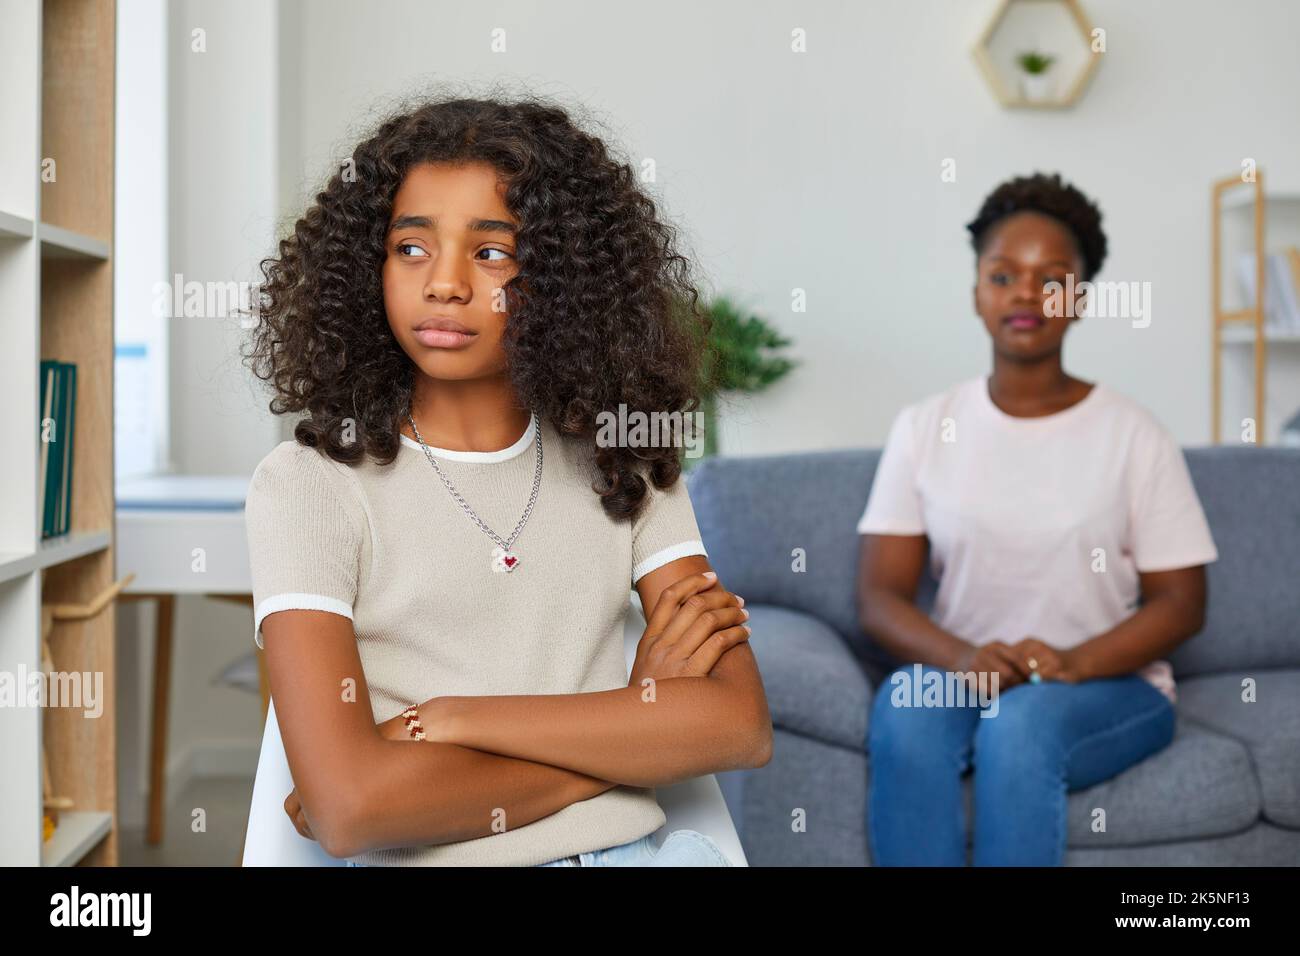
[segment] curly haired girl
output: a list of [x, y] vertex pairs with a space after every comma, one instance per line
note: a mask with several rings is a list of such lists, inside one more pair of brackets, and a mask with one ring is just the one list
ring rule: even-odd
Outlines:
[[[262, 267], [265, 281], [248, 357], [252, 370], [274, 388], [273, 413], [305, 413], [289, 440], [267, 455], [254, 474], [246, 506], [258, 646], [263, 646], [294, 788], [285, 805], [300, 832], [357, 865], [726, 865], [712, 840], [692, 830], [674, 831], [656, 853], [649, 836], [666, 822], [652, 788], [715, 771], [763, 765], [771, 752], [771, 723], [748, 637], [743, 600], [724, 589], [708, 566], [674, 444], [616, 447], [601, 439], [599, 416], [616, 411], [692, 412], [699, 403], [707, 328], [686, 258], [632, 171], [558, 105], [534, 99], [439, 98], [396, 113], [361, 143]], [[629, 678], [621, 633], [633, 585], [648, 619]]]

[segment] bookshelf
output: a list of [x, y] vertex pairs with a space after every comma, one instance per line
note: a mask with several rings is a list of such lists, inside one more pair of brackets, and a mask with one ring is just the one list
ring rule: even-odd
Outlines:
[[[1300, 189], [1265, 187], [1264, 169], [1256, 169], [1254, 179], [1247, 182], [1239, 173], [1211, 183], [1212, 249], [1211, 271], [1212, 441], [1218, 445], [1223, 439], [1223, 423], [1226, 417], [1229, 436], [1236, 430], [1233, 424], [1243, 413], [1255, 418], [1258, 445], [1277, 437], [1280, 423], [1300, 405], [1300, 330], [1275, 330], [1266, 325], [1263, 291], [1268, 283], [1265, 257], [1286, 247], [1300, 246]], [[1248, 301], [1241, 290], [1234, 257], [1243, 253], [1252, 254], [1254, 297]], [[1233, 410], [1224, 416], [1225, 399]], [[1252, 394], [1248, 400], [1241, 395], [1248, 388]]]
[[[114, 97], [116, 8], [113, 0], [0, 0], [0, 235], [0, 400], [14, 431], [0, 474], [0, 670], [13, 680], [41, 671], [41, 602], [86, 603], [113, 582], [113, 281]], [[114, 618], [111, 607], [85, 621], [57, 623], [49, 640], [57, 672], [102, 674], [101, 712], [89, 718], [82, 707], [0, 706], [0, 866], [117, 865]], [[39, 364], [45, 358], [75, 363], [78, 375], [70, 532], [41, 541], [38, 420]], [[42, 778], [48, 772], [54, 794], [72, 798], [73, 808], [61, 811], [53, 838], [43, 841]]]

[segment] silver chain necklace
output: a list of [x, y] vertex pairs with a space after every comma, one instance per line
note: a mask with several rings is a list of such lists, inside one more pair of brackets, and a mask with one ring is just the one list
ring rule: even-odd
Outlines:
[[[512, 549], [513, 544], [522, 530], [534, 506], [539, 492], [543, 458], [542, 449], [542, 432], [540, 420], [535, 421], [536, 443], [536, 464], [531, 493], [525, 510], [509, 539], [503, 539], [490, 528], [469, 505], [439, 467], [430, 450], [423, 440], [412, 416], [408, 410], [408, 420], [416, 438], [433, 468], [449, 491], [465, 512], [483, 531], [497, 543], [491, 554], [493, 572], [511, 572], [517, 568], [520, 559]], [[530, 421], [536, 417], [534, 413], [530, 413]]]

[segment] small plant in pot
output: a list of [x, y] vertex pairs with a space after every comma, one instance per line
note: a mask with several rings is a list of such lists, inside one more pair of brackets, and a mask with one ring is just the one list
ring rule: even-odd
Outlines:
[[1042, 102], [1050, 99], [1052, 95], [1052, 77], [1048, 71], [1055, 60], [1055, 56], [1035, 51], [1029, 51], [1018, 54], [1016, 61], [1021, 70], [1020, 80], [1022, 96], [1029, 102]]
[[[786, 376], [799, 363], [778, 353], [793, 344], [764, 318], [754, 315], [735, 301], [724, 295], [700, 304], [709, 319], [701, 393], [704, 437], [702, 454], [699, 458], [685, 457], [682, 468], [689, 470], [702, 459], [719, 453], [717, 431], [719, 404], [726, 401], [727, 394], [757, 394]], [[677, 302], [677, 309], [685, 309], [684, 305]]]

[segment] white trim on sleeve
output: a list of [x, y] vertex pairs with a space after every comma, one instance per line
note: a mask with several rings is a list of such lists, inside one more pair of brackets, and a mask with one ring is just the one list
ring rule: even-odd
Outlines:
[[1216, 562], [1220, 558], [1217, 549], [1213, 544], [1208, 551], [1203, 550], [1199, 551], [1194, 550], [1179, 552], [1169, 552], [1157, 559], [1148, 559], [1139, 563], [1135, 559], [1134, 566], [1136, 570], [1143, 573], [1160, 572], [1204, 565]]
[[859, 535], [866, 534], [901, 535], [909, 536], [926, 534], [925, 528], [912, 526], [905, 523], [887, 521], [883, 522], [876, 521], [868, 522], [864, 519], [858, 522], [856, 530]]
[[264, 648], [260, 626], [264, 618], [272, 613], [291, 609], [327, 611], [353, 620], [353, 608], [342, 600], [317, 594], [299, 593], [283, 593], [266, 598], [258, 606], [255, 613], [255, 642], [259, 648]]
[[633, 584], [646, 574], [674, 560], [691, 555], [701, 555], [707, 557], [707, 553], [701, 540], [694, 540], [680, 543], [661, 550], [649, 556], [637, 564], [632, 571], [632, 580]]

